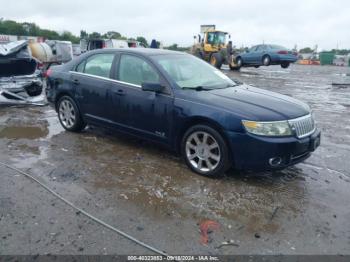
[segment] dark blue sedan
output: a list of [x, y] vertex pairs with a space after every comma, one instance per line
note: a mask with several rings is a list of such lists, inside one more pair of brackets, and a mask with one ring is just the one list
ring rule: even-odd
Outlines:
[[87, 124], [100, 126], [133, 135], [159, 143], [182, 154], [188, 166], [197, 173], [208, 176], [221, 175], [232, 166], [237, 169], [258, 170], [271, 170], [284, 168], [308, 158], [320, 143], [320, 132], [316, 128], [309, 106], [290, 97], [237, 83], [215, 68], [200, 59], [184, 53], [152, 49], [105, 49], [89, 52], [64, 65], [53, 67], [48, 73], [47, 97], [57, 111], [60, 122], [66, 130], [75, 132], [83, 130]]
[[244, 53], [237, 55], [236, 59], [236, 63], [238, 67], [245, 66], [251, 66], [258, 67], [262, 65], [266, 66], [273, 65], [281, 65], [282, 68], [288, 68], [290, 64], [296, 62], [298, 54], [282, 46], [277, 45], [265, 44], [257, 45], [252, 47]]

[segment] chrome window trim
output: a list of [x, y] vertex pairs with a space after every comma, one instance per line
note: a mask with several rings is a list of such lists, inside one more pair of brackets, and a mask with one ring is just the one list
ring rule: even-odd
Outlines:
[[[80, 75], [95, 78], [103, 80], [111, 81], [111, 82], [123, 84], [127, 85], [130, 88], [136, 89], [138, 90], [142, 90], [140, 85], [138, 85], [117, 80], [109, 78], [99, 76], [83, 73], [70, 70], [69, 73], [77, 74]], [[158, 93], [157, 94], [157, 95], [169, 97], [173, 97], [173, 95], [172, 94]]]
[[68, 72], [80, 75], [92, 77], [97, 78], [103, 80], [111, 81], [114, 82], [128, 85], [139, 88], [140, 90], [142, 86], [134, 84], [121, 81], [109, 78], [99, 76], [90, 74], [84, 73], [74, 71], [70, 71]]

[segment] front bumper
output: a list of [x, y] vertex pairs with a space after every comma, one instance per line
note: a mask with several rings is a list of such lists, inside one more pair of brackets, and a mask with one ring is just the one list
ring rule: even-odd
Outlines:
[[[298, 163], [308, 158], [315, 149], [320, 145], [321, 133], [317, 128], [314, 133], [307, 137], [300, 139], [293, 137], [285, 137], [281, 138], [275, 137], [266, 137], [258, 136], [247, 133], [243, 133], [227, 132], [231, 149], [233, 156], [234, 167], [238, 169], [256, 171], [279, 170]], [[278, 159], [281, 161], [270, 161], [273, 159]]]

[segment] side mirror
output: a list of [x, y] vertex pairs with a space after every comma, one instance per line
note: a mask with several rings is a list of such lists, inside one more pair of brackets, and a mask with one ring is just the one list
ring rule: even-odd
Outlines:
[[163, 90], [163, 86], [159, 83], [158, 83], [145, 82], [141, 84], [141, 89], [144, 91], [150, 91], [155, 92], [157, 93], [162, 91]]

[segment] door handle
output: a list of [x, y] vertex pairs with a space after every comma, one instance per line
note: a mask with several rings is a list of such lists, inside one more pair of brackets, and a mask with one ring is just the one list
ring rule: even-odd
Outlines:
[[81, 84], [80, 83], [78, 79], [74, 79], [73, 82], [73, 84], [77, 85]]
[[124, 91], [121, 89], [117, 89], [119, 90], [114, 90], [113, 93], [115, 93], [117, 95], [121, 96], [125, 95]]

